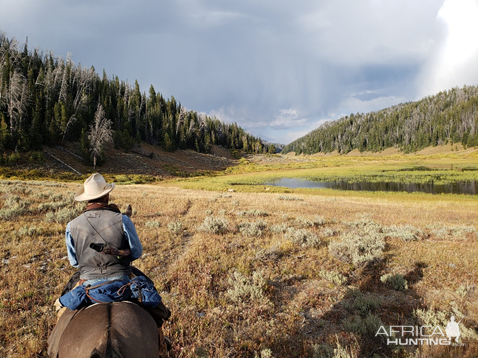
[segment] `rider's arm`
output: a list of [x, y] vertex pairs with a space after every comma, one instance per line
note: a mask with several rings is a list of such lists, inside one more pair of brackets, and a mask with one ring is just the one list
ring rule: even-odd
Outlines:
[[66, 242], [68, 257], [70, 264], [74, 267], [78, 267], [78, 263], [76, 255], [76, 250], [74, 246], [74, 241], [72, 235], [71, 237], [70, 229], [70, 225], [68, 222], [66, 229], [65, 238], [66, 236]]
[[142, 255], [143, 250], [142, 245], [137, 234], [135, 227], [133, 223], [129, 217], [123, 214], [123, 228], [125, 236], [129, 244], [129, 248], [131, 253], [129, 259], [132, 261], [138, 258]]

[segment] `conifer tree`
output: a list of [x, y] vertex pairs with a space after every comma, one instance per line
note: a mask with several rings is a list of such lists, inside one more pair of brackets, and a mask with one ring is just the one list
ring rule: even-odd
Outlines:
[[[85, 147], [89, 136], [93, 134], [100, 104], [106, 118], [111, 119], [111, 129], [114, 133], [115, 147], [128, 151], [141, 140], [156, 145], [162, 145], [166, 150], [193, 149], [206, 152], [210, 151], [213, 145], [221, 145], [253, 151], [257, 149], [254, 144], [258, 143], [262, 151], [263, 144], [259, 139], [246, 133], [236, 125], [226, 124], [193, 111], [188, 111], [172, 96], [167, 100], [151, 86], [149, 90], [149, 96], [141, 92], [138, 81], [132, 86], [116, 77], [110, 81], [104, 69], [101, 78], [95, 71], [94, 67], [87, 69], [76, 66], [68, 53], [66, 60], [57, 57], [50, 51], [45, 54], [36, 49], [31, 53], [26, 42], [20, 51], [17, 42], [0, 33], [0, 151], [15, 150], [21, 151], [42, 149], [42, 145], [56, 145], [68, 140], [81, 143]], [[99, 160], [98, 153], [90, 155]], [[250, 143], [244, 147], [243, 142]]]
[[90, 127], [88, 137], [90, 148], [90, 152], [93, 159], [93, 168], [96, 169], [97, 159], [101, 157], [103, 146], [108, 143], [111, 143], [113, 139], [112, 135], [113, 133], [111, 126], [112, 122], [105, 117], [105, 113], [103, 108], [101, 104], [98, 104], [98, 106], [93, 123]]

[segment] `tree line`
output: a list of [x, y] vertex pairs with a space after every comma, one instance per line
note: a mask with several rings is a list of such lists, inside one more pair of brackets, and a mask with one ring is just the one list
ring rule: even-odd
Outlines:
[[9, 39], [0, 32], [0, 156], [8, 151], [23, 152], [42, 150], [44, 145], [58, 145], [66, 141], [79, 142], [83, 156], [93, 163], [94, 153], [101, 156], [101, 151], [95, 153], [93, 140], [98, 140], [99, 132], [94, 132], [100, 120], [107, 133], [102, 140], [111, 140], [115, 147], [127, 151], [142, 141], [161, 146], [168, 151], [179, 149], [190, 149], [200, 152], [209, 152], [213, 145], [220, 145], [232, 149], [238, 149], [250, 153], [261, 153], [269, 150], [260, 138], [252, 136], [235, 123], [229, 124], [185, 108], [172, 96], [167, 100], [150, 85], [148, 95], [141, 91], [137, 80], [133, 86], [117, 77], [108, 78], [104, 69], [101, 77], [93, 68], [83, 68], [72, 61], [70, 53], [66, 59], [54, 56], [53, 52], [44, 53], [38, 49], [31, 51], [28, 47], [28, 39], [22, 47], [15, 39]]
[[429, 146], [436, 146], [451, 143], [461, 143], [466, 147], [478, 147], [478, 86], [466, 86], [462, 88], [457, 87], [422, 99], [418, 101], [401, 104], [375, 112], [351, 114], [332, 122], [328, 122], [284, 147], [283, 153], [293, 152], [300, 154], [329, 153], [335, 151], [345, 154], [353, 150], [378, 152], [390, 147], [394, 147], [406, 153], [414, 152]]

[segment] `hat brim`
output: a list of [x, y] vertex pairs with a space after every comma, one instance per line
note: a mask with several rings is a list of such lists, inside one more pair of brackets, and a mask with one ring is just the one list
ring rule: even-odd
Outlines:
[[81, 187], [76, 193], [74, 197], [75, 201], [87, 201], [96, 199], [100, 198], [105, 195], [112, 191], [115, 187], [115, 183], [111, 183], [106, 185], [106, 189], [101, 192], [94, 195], [88, 195], [84, 190], [84, 186]]

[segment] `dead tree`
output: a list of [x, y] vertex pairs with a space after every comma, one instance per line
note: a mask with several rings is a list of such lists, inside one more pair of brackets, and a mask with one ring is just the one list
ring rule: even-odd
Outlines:
[[90, 152], [93, 158], [94, 169], [96, 168], [97, 158], [101, 156], [101, 153], [104, 145], [112, 142], [113, 138], [113, 130], [111, 129], [112, 121], [105, 117], [105, 112], [101, 104], [99, 104], [95, 115], [94, 123], [90, 127], [88, 138], [90, 145]]

